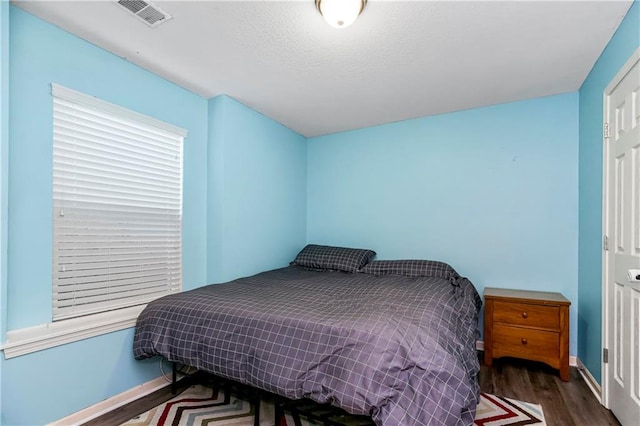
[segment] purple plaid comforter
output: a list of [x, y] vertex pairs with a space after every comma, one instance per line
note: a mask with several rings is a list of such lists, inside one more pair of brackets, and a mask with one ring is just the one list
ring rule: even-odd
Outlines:
[[134, 355], [137, 360], [158, 355], [227, 378], [293, 399], [308, 398], [321, 403], [330, 403], [354, 414], [370, 415], [376, 424], [388, 426], [413, 425], [472, 425], [479, 396], [477, 377], [479, 363], [475, 348], [480, 297], [471, 283], [463, 277], [454, 280], [432, 277], [411, 278], [395, 275], [378, 277], [369, 274], [306, 270], [295, 265], [222, 284], [211, 285], [162, 298], [150, 303], [137, 319], [134, 342]]

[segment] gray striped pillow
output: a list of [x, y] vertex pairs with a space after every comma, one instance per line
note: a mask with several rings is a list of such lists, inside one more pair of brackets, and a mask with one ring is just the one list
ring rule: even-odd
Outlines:
[[307, 268], [322, 270], [338, 270], [351, 273], [354, 273], [367, 264], [376, 254], [374, 250], [327, 246], [309, 244], [299, 252], [292, 264], [301, 266]]
[[455, 270], [455, 269], [446, 263], [438, 261], [426, 260], [378, 260], [369, 263], [362, 268], [360, 272], [378, 276], [385, 275], [401, 275], [411, 277], [431, 276], [454, 280], [459, 278], [459, 274]]

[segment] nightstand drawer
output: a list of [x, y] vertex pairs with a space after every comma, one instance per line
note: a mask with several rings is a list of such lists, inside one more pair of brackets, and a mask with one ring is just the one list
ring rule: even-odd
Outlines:
[[559, 368], [559, 349], [560, 339], [558, 333], [549, 331], [536, 330], [519, 327], [512, 327], [495, 323], [493, 331], [493, 357], [509, 356], [539, 361], [544, 362], [555, 368]]
[[560, 308], [556, 306], [548, 306], [533, 304], [495, 301], [494, 305], [493, 322], [498, 323], [520, 325], [555, 330], [559, 330], [560, 324]]

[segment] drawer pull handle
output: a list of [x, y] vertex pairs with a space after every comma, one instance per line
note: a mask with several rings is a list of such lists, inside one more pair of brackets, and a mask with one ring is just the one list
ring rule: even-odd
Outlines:
[[522, 338], [521, 342], [524, 346], [525, 345], [528, 343], [526, 338]]
[[528, 319], [528, 314], [525, 312], [523, 312], [522, 315], [522, 317], [526, 319], [527, 317]]

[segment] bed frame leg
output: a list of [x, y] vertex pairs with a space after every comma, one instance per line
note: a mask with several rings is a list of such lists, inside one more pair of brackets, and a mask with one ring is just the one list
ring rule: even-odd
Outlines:
[[172, 362], [172, 376], [171, 391], [172, 395], [176, 395], [177, 393], [177, 366], [176, 362]]
[[231, 382], [227, 380], [226, 379], [223, 383], [225, 397], [224, 398], [224, 404], [227, 405], [230, 403], [231, 395]]
[[255, 396], [254, 399], [255, 408], [254, 415], [254, 426], [260, 426], [260, 415], [261, 399], [261, 395], [259, 391], [257, 391]]
[[278, 397], [276, 397], [274, 402], [275, 408], [274, 413], [275, 411], [275, 418], [274, 420], [275, 426], [280, 426], [282, 416], [284, 416], [284, 412], [281, 399]]

